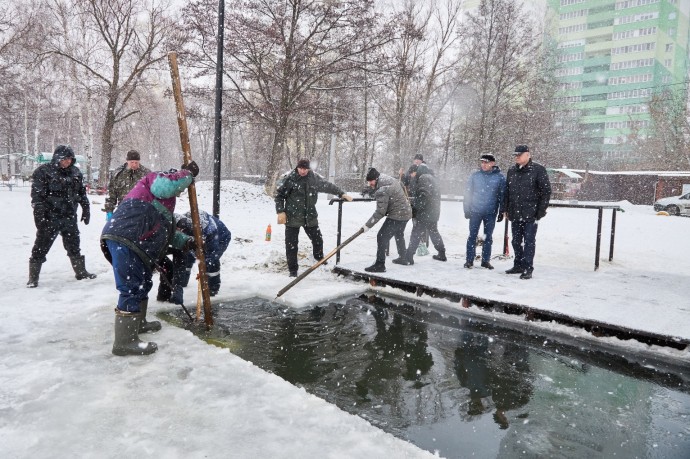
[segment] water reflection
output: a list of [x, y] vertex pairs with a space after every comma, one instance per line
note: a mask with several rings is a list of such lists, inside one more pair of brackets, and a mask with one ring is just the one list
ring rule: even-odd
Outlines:
[[217, 342], [233, 343], [232, 352], [406, 440], [446, 457], [584, 457], [687, 457], [690, 450], [690, 385], [686, 374], [663, 372], [650, 366], [635, 365], [619, 356], [563, 345], [538, 335], [526, 335], [490, 324], [456, 317], [371, 295], [323, 305], [300, 311], [282, 308], [263, 300], [254, 299], [221, 305], [216, 312], [216, 327], [203, 337]]

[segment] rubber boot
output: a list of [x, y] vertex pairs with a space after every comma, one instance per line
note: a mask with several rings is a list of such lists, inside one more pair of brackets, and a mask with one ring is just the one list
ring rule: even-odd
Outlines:
[[144, 333], [161, 331], [161, 324], [159, 321], [155, 321], [147, 322], [146, 318], [148, 303], [148, 299], [140, 301], [140, 311], [142, 315], [138, 333], [140, 334]]
[[139, 328], [143, 315], [140, 313], [130, 313], [115, 308], [115, 323], [114, 328], [115, 334], [115, 338], [112, 350], [113, 354], [118, 356], [135, 355], [148, 355], [157, 351], [157, 344], [152, 342], [143, 342], [139, 340], [138, 335]]
[[34, 288], [38, 286], [39, 277], [42, 264], [38, 262], [30, 261], [29, 266], [29, 279], [27, 283], [27, 288]]
[[97, 275], [87, 272], [85, 266], [85, 260], [84, 255], [70, 258], [73, 269], [75, 273], [76, 280], [88, 279], [92, 279], [97, 277]]

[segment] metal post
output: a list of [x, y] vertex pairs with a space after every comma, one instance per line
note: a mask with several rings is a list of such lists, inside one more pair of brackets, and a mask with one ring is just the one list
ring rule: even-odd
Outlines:
[[221, 164], [221, 148], [222, 126], [222, 100], [223, 78], [223, 53], [224, 31], [224, 0], [219, 0], [218, 11], [217, 57], [215, 95], [215, 118], [214, 141], [214, 158], [213, 193], [213, 215], [218, 217], [220, 208], [220, 186]]
[[616, 218], [617, 209], [614, 208], [612, 211], [611, 232], [610, 238], [610, 242], [609, 261], [612, 261], [613, 257], [614, 249], [615, 234]]
[[[338, 248], [341, 244], [341, 240], [342, 232], [341, 228], [342, 222], [342, 210], [343, 200], [341, 199], [338, 204], [338, 213], [337, 236], [337, 244]], [[336, 253], [336, 265], [339, 263], [340, 259], [340, 251], [339, 249]]]
[[603, 215], [603, 208], [599, 206], [598, 213], [597, 236], [596, 240], [595, 259], [595, 266], [594, 271], [598, 270], [599, 266], [600, 247], [601, 243], [601, 235]]

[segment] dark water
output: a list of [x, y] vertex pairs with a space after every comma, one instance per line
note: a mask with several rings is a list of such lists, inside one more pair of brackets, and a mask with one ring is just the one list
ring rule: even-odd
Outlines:
[[690, 380], [687, 369], [633, 362], [603, 351], [562, 344], [542, 336], [520, 333], [495, 325], [405, 304], [375, 296], [364, 296], [296, 312], [258, 298], [215, 305], [215, 326], [211, 332], [200, 332], [200, 336], [275, 374], [405, 440], [448, 458], [539, 457], [690, 458]]

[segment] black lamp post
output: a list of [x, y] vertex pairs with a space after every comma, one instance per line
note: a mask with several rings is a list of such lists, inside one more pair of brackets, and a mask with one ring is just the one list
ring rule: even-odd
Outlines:
[[222, 100], [223, 78], [223, 52], [224, 30], [224, 0], [219, 0], [218, 13], [217, 56], [216, 74], [215, 97], [214, 150], [214, 165], [213, 188], [213, 215], [218, 217], [220, 209], [220, 186], [221, 164], [221, 147], [222, 125]]

